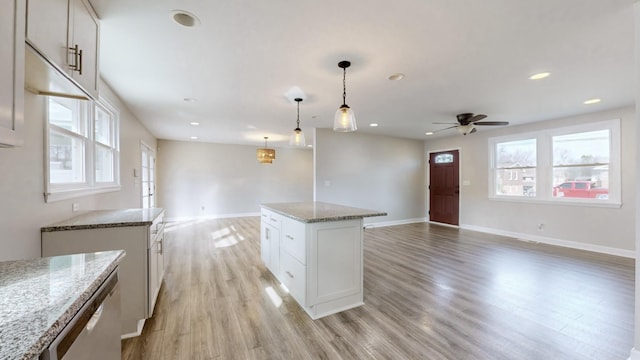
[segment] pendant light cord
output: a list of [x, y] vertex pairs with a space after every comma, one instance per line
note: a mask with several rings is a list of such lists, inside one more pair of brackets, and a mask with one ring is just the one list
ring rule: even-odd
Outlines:
[[346, 105], [346, 68], [347, 67], [343, 68], [343, 105]]

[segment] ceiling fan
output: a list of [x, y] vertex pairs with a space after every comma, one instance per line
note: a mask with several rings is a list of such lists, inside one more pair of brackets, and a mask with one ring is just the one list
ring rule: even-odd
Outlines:
[[488, 121], [480, 122], [488, 116], [481, 114], [464, 113], [456, 115], [458, 123], [445, 123], [435, 122], [432, 124], [443, 124], [454, 125], [452, 126], [435, 131], [438, 132], [450, 129], [455, 128], [462, 134], [465, 135], [476, 132], [477, 130], [475, 126], [501, 126], [508, 125], [510, 122], [502, 121]]

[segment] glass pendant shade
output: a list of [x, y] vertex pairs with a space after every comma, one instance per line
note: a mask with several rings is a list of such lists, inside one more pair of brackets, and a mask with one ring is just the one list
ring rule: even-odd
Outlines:
[[337, 132], [349, 132], [356, 131], [357, 128], [354, 111], [344, 103], [335, 113], [334, 121], [333, 130]]
[[291, 134], [290, 141], [290, 145], [294, 146], [298, 146], [302, 147], [306, 146], [305, 136], [301, 128], [296, 128]]
[[256, 153], [257, 157], [257, 160], [262, 164], [271, 164], [276, 157], [275, 156], [275, 149], [273, 149], [267, 148], [267, 141], [268, 137], [265, 137], [265, 146], [266, 147], [257, 149]]

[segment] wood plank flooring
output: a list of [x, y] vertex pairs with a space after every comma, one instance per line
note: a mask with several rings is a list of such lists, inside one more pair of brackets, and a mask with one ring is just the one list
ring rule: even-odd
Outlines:
[[122, 359], [426, 359], [431, 360], [514, 359], [626, 359], [633, 345], [634, 283], [634, 262], [629, 259], [524, 242], [486, 234], [423, 223], [365, 230], [364, 269], [365, 306], [313, 321], [280, 286], [261, 261], [259, 247], [259, 217], [169, 224], [166, 238], [166, 274], [153, 318], [147, 320], [141, 336], [123, 341]]

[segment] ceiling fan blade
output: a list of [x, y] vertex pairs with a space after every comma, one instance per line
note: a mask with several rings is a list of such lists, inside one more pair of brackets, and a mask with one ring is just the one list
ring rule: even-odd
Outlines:
[[469, 119], [468, 118], [468, 123], [473, 123], [481, 120], [486, 118], [488, 116], [486, 115], [482, 114], [478, 114], [473, 116]]
[[499, 126], [508, 125], [509, 123], [510, 122], [502, 121], [486, 121], [484, 122], [474, 122], [473, 125], [482, 125]]
[[458, 127], [457, 126], [457, 125], [453, 126], [452, 126], [445, 128], [433, 131], [434, 134], [442, 131], [448, 130], [454, 128]]
[[457, 123], [451, 123], [435, 122], [431, 123], [434, 124], [441, 124], [456, 125], [460, 125]]

